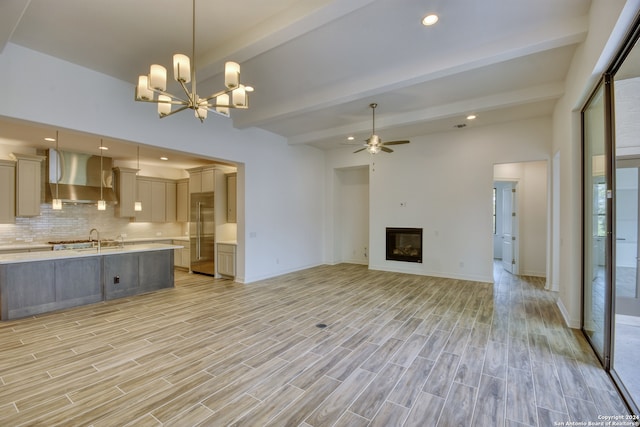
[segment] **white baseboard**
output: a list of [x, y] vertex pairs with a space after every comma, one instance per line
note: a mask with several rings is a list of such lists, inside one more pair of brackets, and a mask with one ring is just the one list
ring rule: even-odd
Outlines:
[[375, 270], [391, 272], [410, 274], [434, 277], [445, 278], [460, 280], [488, 283], [493, 283], [494, 280], [493, 276], [470, 275], [451, 273], [445, 273], [429, 271], [425, 271], [408, 268], [390, 268], [386, 265], [369, 265], [369, 270]]
[[579, 319], [577, 320], [572, 320], [570, 317], [568, 312], [561, 299], [557, 299], [557, 303], [556, 303], [562, 315], [566, 325], [570, 328], [575, 329], [580, 329], [581, 323]]
[[525, 271], [520, 273], [524, 276], [539, 277], [546, 278], [546, 272], [532, 271]]

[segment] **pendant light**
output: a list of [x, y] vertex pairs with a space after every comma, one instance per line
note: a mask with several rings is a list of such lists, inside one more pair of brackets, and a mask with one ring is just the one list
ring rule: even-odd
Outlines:
[[102, 211], [106, 210], [106, 202], [103, 197], [103, 153], [104, 149], [102, 139], [100, 141], [100, 199], [97, 204], [97, 210]]
[[55, 173], [56, 185], [56, 194], [54, 199], [52, 199], [52, 210], [62, 210], [62, 201], [59, 197], [58, 187], [59, 183], [59, 163], [60, 159], [59, 148], [59, 134], [57, 130], [56, 131], [56, 169]]
[[135, 193], [135, 197], [136, 201], [134, 203], [134, 211], [138, 212], [143, 210], [142, 209], [142, 203], [138, 198], [137, 177], [139, 173], [140, 168], [139, 163], [139, 151], [140, 153], [139, 146], [137, 148], [137, 165], [136, 178]]

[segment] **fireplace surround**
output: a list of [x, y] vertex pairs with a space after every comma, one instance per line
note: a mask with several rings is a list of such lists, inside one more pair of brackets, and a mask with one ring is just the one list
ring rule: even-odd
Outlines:
[[400, 228], [396, 227], [392, 228], [387, 227], [386, 230], [386, 260], [422, 263], [422, 252], [423, 228]]

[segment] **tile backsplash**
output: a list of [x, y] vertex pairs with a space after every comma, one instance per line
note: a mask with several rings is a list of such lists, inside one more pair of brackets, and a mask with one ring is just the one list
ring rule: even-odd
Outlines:
[[98, 211], [95, 204], [64, 204], [62, 211], [55, 211], [51, 209], [51, 204], [41, 204], [41, 215], [36, 217], [17, 217], [14, 224], [0, 224], [0, 245], [9, 245], [29, 243], [45, 243], [51, 241], [88, 239], [90, 230], [94, 228], [99, 229], [101, 239], [115, 239], [122, 234], [126, 234], [126, 239], [137, 238], [159, 238], [185, 236], [188, 231], [188, 223], [141, 223], [133, 222], [129, 219], [114, 217], [114, 205], [108, 205], [106, 211]]

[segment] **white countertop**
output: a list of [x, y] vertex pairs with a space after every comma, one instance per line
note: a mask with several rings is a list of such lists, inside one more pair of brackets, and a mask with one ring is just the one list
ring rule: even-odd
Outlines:
[[[0, 251], [19, 251], [28, 250], [51, 249], [53, 245], [46, 243], [28, 243], [23, 242], [16, 244], [6, 244], [0, 245]], [[157, 237], [129, 238], [125, 238], [123, 243], [128, 244], [140, 242], [146, 242], [169, 241], [169, 240], [176, 241], [182, 241], [189, 242], [189, 236], [155, 236]], [[119, 242], [119, 239], [110, 239], [110, 240]]]
[[[128, 245], [122, 247], [110, 247], [102, 248], [99, 253], [96, 248], [92, 248], [72, 250], [47, 251], [7, 254], [0, 254], [0, 264], [6, 264], [59, 259], [99, 256], [105, 256], [117, 254], [163, 250], [170, 250], [183, 248], [183, 246], [169, 244], [147, 243]], [[164, 240], [162, 239], [150, 239], [153, 240]]]

